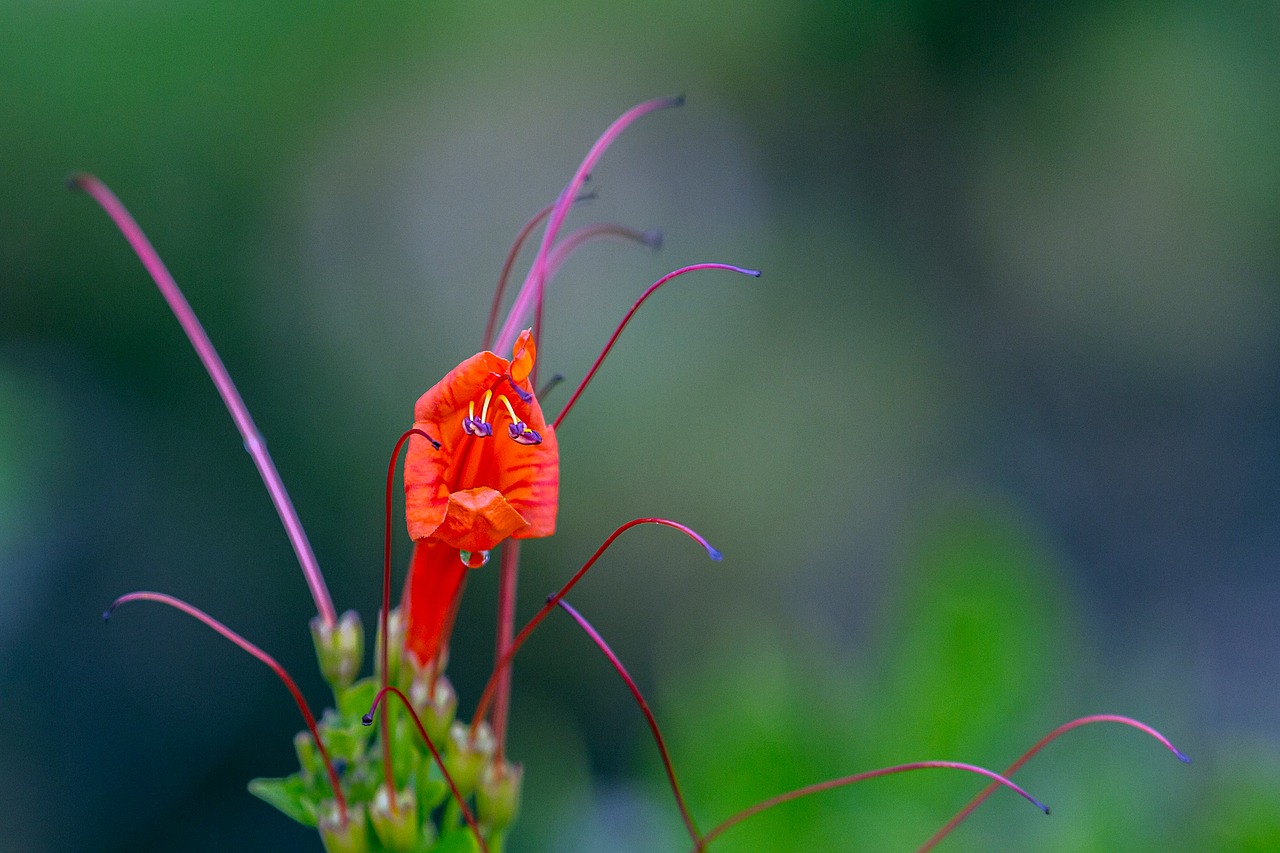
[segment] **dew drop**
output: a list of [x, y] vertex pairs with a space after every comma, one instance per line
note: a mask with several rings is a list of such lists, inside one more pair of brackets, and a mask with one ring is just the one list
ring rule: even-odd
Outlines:
[[474, 551], [460, 550], [459, 555], [464, 565], [468, 568], [479, 568], [487, 564], [490, 558], [490, 552], [486, 550]]

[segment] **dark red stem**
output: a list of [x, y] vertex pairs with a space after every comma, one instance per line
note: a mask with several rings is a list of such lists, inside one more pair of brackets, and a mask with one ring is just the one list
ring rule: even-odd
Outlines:
[[635, 682], [619, 659], [602, 637], [586, 619], [566, 601], [562, 599], [557, 603], [582, 629], [592, 640], [613, 666], [616, 671], [626, 684], [648, 724], [663, 762], [667, 777], [681, 815], [691, 839], [695, 845], [702, 845], [702, 838], [681, 792], [665, 742], [657, 722], [647, 702]]
[[961, 762], [945, 761], [921, 761], [872, 770], [810, 785], [770, 798], [738, 813], [709, 831], [694, 849], [695, 853], [701, 853], [708, 844], [727, 830], [753, 816], [773, 807], [799, 798], [878, 777], [917, 770], [939, 768], [961, 770], [982, 775], [994, 780], [994, 784], [1006, 786], [1030, 802], [1047, 815], [1049, 808], [1010, 780], [986, 768]]
[[146, 591], [140, 591], [120, 596], [103, 613], [104, 621], [109, 619], [119, 605], [134, 601], [152, 601], [170, 606], [194, 618], [257, 659], [270, 668], [289, 690], [316, 744], [324, 763], [339, 810], [341, 823], [344, 827], [347, 822], [347, 806], [335, 768], [320, 737], [315, 719], [305, 699], [296, 683], [284, 668], [269, 654], [213, 617], [193, 605], [168, 594]]
[[385, 695], [391, 693], [398, 697], [410, 715], [422, 738], [460, 808], [466, 822], [473, 833], [483, 853], [488, 853], [488, 848], [475, 818], [445, 765], [439, 751], [430, 738], [412, 704], [399, 688], [392, 686], [384, 686], [378, 693], [370, 710], [363, 718], [364, 725], [370, 725], [374, 714], [378, 709]]
[[727, 264], [715, 263], [701, 263], [680, 268], [669, 273], [650, 285], [633, 305], [616, 329], [584, 378], [552, 425], [558, 431], [562, 422], [592, 379], [614, 345], [620, 335], [640, 307], [649, 297], [670, 280], [690, 272], [707, 269], [715, 269], [726, 270], [756, 277], [760, 276], [760, 271], [743, 268]]
[[[1075, 728], [1101, 722], [1115, 722], [1134, 728], [1154, 738], [1170, 751], [1182, 762], [1190, 764], [1190, 759], [1173, 745], [1168, 739], [1155, 729], [1135, 719], [1120, 715], [1100, 714], [1082, 717], [1061, 725], [1042, 738], [1005, 770], [1004, 775], [1011, 776], [1043, 748], [1058, 737]], [[995, 783], [987, 786], [918, 849], [918, 853], [925, 853], [933, 848], [948, 835], [991, 795], [996, 787]]]
[[471, 727], [471, 738], [476, 738], [479, 723], [485, 718], [501, 673], [509, 667], [514, 656], [532, 632], [579, 581], [619, 536], [630, 528], [643, 524], [656, 524], [676, 529], [698, 542], [714, 560], [721, 560], [722, 554], [690, 527], [671, 520], [653, 517], [633, 519], [621, 526], [606, 539], [571, 579], [556, 593], [550, 596], [542, 607], [517, 634], [507, 651], [498, 662], [481, 695]]

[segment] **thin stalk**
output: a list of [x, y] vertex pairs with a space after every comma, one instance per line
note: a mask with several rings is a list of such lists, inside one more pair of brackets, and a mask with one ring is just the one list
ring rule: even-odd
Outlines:
[[152, 245], [130, 213], [109, 188], [93, 175], [82, 173], [68, 178], [68, 185], [86, 192], [102, 207], [128, 242], [148, 272], [186, 334], [232, 417], [246, 449], [256, 466], [285, 529], [298, 560], [322, 622], [330, 628], [336, 623], [336, 612], [319, 566], [295, 509], [263, 439], [227, 370], [187, 300]]
[[715, 839], [731, 828], [753, 816], [776, 806], [803, 797], [840, 787], [851, 785], [870, 779], [893, 774], [925, 769], [957, 769], [981, 775], [992, 779], [996, 785], [1002, 785], [1012, 790], [1037, 807], [1045, 814], [1049, 814], [1049, 808], [1013, 782], [989, 769], [966, 763], [950, 761], [921, 761], [872, 770], [814, 784], [772, 797], [738, 813], [720, 824], [706, 834], [700, 843], [695, 845], [694, 853], [700, 853]]
[[663, 285], [675, 278], [690, 272], [708, 269], [726, 270], [756, 277], [761, 275], [760, 271], [719, 263], [701, 263], [680, 268], [669, 273], [650, 285], [636, 301], [624, 317], [565, 406], [552, 425], [558, 431], [562, 422], [592, 379], [623, 331], [642, 304]]
[[[1063, 734], [1076, 728], [1100, 722], [1114, 722], [1136, 729], [1154, 738], [1184, 763], [1190, 763], [1190, 759], [1173, 745], [1164, 735], [1146, 724], [1132, 718], [1120, 715], [1099, 714], [1078, 718], [1059, 726], [1042, 738], [1005, 770], [1004, 775], [1011, 776], [1042, 749]], [[994, 782], [987, 786], [918, 849], [918, 853], [927, 853], [948, 835], [988, 798], [997, 786]]]
[[335, 768], [320, 736], [315, 718], [297, 684], [283, 667], [269, 654], [207, 613], [184, 601], [168, 594], [146, 591], [141, 591], [119, 596], [103, 613], [103, 621], [108, 621], [116, 608], [123, 604], [135, 601], [152, 601], [172, 607], [196, 619], [270, 668], [289, 690], [322, 757], [339, 810], [341, 824], [345, 827], [348, 817], [347, 806]]
[[563, 598], [558, 604], [582, 629], [592, 640], [609, 661], [629, 689], [648, 724], [660, 754], [670, 786], [688, 833], [695, 845], [701, 846], [703, 840], [680, 789], [669, 753], [657, 722], [647, 702], [635, 682], [617, 656], [603, 638], [585, 618]]
[[[499, 574], [497, 624], [495, 642], [495, 671], [511, 647], [514, 631], [516, 592], [519, 566], [520, 540], [508, 539], [502, 546]], [[495, 760], [498, 767], [502, 767], [505, 751], [505, 741], [510, 709], [512, 669], [510, 665], [502, 670], [497, 686], [493, 709], [492, 724], [496, 742]]]
[[620, 535], [633, 527], [643, 524], [655, 524], [675, 529], [698, 542], [713, 560], [720, 560], [723, 556], [707, 540], [691, 528], [678, 522], [657, 517], [645, 517], [631, 520], [618, 528], [603, 542], [586, 562], [558, 592], [548, 597], [542, 608], [530, 619], [516, 636], [507, 651], [498, 662], [482, 693], [472, 722], [470, 736], [475, 739], [479, 724], [485, 717], [501, 674], [509, 666], [514, 656], [532, 632], [585, 575], [595, 563]]

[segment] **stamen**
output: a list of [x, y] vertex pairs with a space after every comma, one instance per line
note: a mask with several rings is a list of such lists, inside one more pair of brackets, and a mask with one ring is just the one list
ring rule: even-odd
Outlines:
[[500, 395], [496, 398], [504, 405], [511, 419], [508, 429], [510, 438], [522, 445], [536, 445], [542, 443], [542, 437], [538, 432], [530, 428], [522, 421], [518, 417], [509, 401], [505, 395]]
[[558, 592], [548, 597], [542, 608], [529, 620], [517, 635], [491, 675], [478, 702], [471, 729], [474, 738], [479, 722], [486, 717], [494, 691], [502, 672], [509, 667], [514, 656], [532, 632], [585, 575], [617, 538], [633, 527], [643, 524], [655, 524], [676, 529], [701, 545], [711, 559], [718, 561], [724, 556], [698, 533], [690, 527], [668, 519], [653, 517], [632, 519], [618, 528], [604, 541], [584, 564]]
[[530, 403], [533, 399], [533, 395], [519, 387], [519, 386], [512, 377], [508, 375], [506, 379], [508, 383], [518, 397], [526, 404]]
[[930, 768], [957, 769], [988, 777], [993, 780], [995, 785], [1003, 785], [1026, 799], [1048, 816], [1050, 812], [1049, 807], [1035, 798], [1019, 786], [1003, 776], [980, 766], [955, 761], [921, 761], [868, 771], [803, 787], [763, 801], [731, 817], [708, 832], [694, 848], [695, 853], [702, 853], [708, 844], [727, 830], [753, 816], [781, 804], [813, 794], [883, 776]]
[[592, 640], [610, 662], [626, 684], [648, 724], [658, 749], [674, 796], [683, 820], [693, 842], [701, 848], [703, 841], [680, 789], [669, 754], [657, 722], [649, 706], [635, 682], [619, 659], [602, 637], [584, 617], [566, 601], [562, 599], [556, 603], [573, 619]]
[[[1044, 747], [1063, 734], [1076, 728], [1100, 722], [1115, 722], [1138, 730], [1154, 738], [1184, 763], [1190, 763], [1190, 758], [1180, 751], [1159, 731], [1135, 719], [1120, 715], [1100, 714], [1078, 718], [1056, 728], [1035, 744], [1005, 770], [1004, 776], [1011, 776]], [[927, 853], [948, 835], [991, 795], [995, 788], [994, 784], [986, 787], [920, 847], [917, 853]]]
[[301, 522], [261, 435], [228, 372], [189, 303], [152, 245], [130, 213], [110, 189], [93, 175], [81, 173], [68, 178], [68, 186], [86, 192], [103, 208], [130, 245], [148, 272], [191, 343], [226, 406], [265, 485], [297, 557], [322, 622], [331, 627], [337, 623], [337, 615], [322, 574]]
[[304, 697], [296, 683], [284, 668], [269, 654], [207, 613], [184, 601], [168, 594], [144, 591], [119, 596], [103, 613], [104, 622], [109, 621], [116, 608], [123, 604], [134, 601], [152, 601], [172, 607], [194, 618], [257, 659], [273, 671], [290, 692], [321, 755], [338, 806], [341, 825], [346, 826], [348, 816], [346, 800], [343, 794], [336, 769], [320, 736], [315, 719]]
[[708, 269], [722, 269], [759, 278], [761, 271], [750, 269], [720, 263], [703, 263], [683, 267], [667, 274], [651, 285], [632, 306], [616, 329], [613, 334], [572, 396], [553, 424], [553, 428], [558, 430], [563, 420], [596, 373], [620, 335], [641, 305], [654, 293], [666, 283], [674, 278], [693, 271]]
[[487, 423], [489, 417], [487, 417], [489, 405], [493, 395], [492, 389], [486, 391], [484, 395], [482, 409], [480, 417], [480, 421]]
[[492, 426], [485, 421], [485, 416], [492, 391], [486, 391], [481, 418], [476, 418], [475, 413], [475, 405], [474, 400], [469, 402], [469, 415], [463, 418], [462, 426], [465, 434], [477, 437], [488, 437], [492, 435]]
[[397, 696], [409, 713], [433, 759], [449, 787], [453, 797], [483, 853], [489, 853], [487, 845], [474, 816], [444, 763], [442, 757], [427, 732], [418, 714], [405, 694], [395, 686], [384, 685], [379, 691], [369, 712], [362, 717], [362, 723], [366, 726], [372, 725], [373, 719], [385, 695], [389, 693]]

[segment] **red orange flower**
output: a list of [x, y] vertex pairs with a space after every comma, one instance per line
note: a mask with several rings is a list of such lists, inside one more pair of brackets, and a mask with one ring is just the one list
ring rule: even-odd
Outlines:
[[529, 380], [537, 354], [531, 332], [526, 329], [516, 340], [510, 361], [487, 350], [466, 359], [423, 395], [415, 404], [414, 425], [440, 444], [439, 451], [417, 434], [411, 438], [404, 468], [407, 524], [415, 547], [404, 596], [405, 645], [424, 666], [435, 661], [448, 637], [467, 570], [485, 564], [489, 550], [508, 538], [537, 538], [553, 534], [558, 503], [559, 457], [554, 429], [546, 422]]

